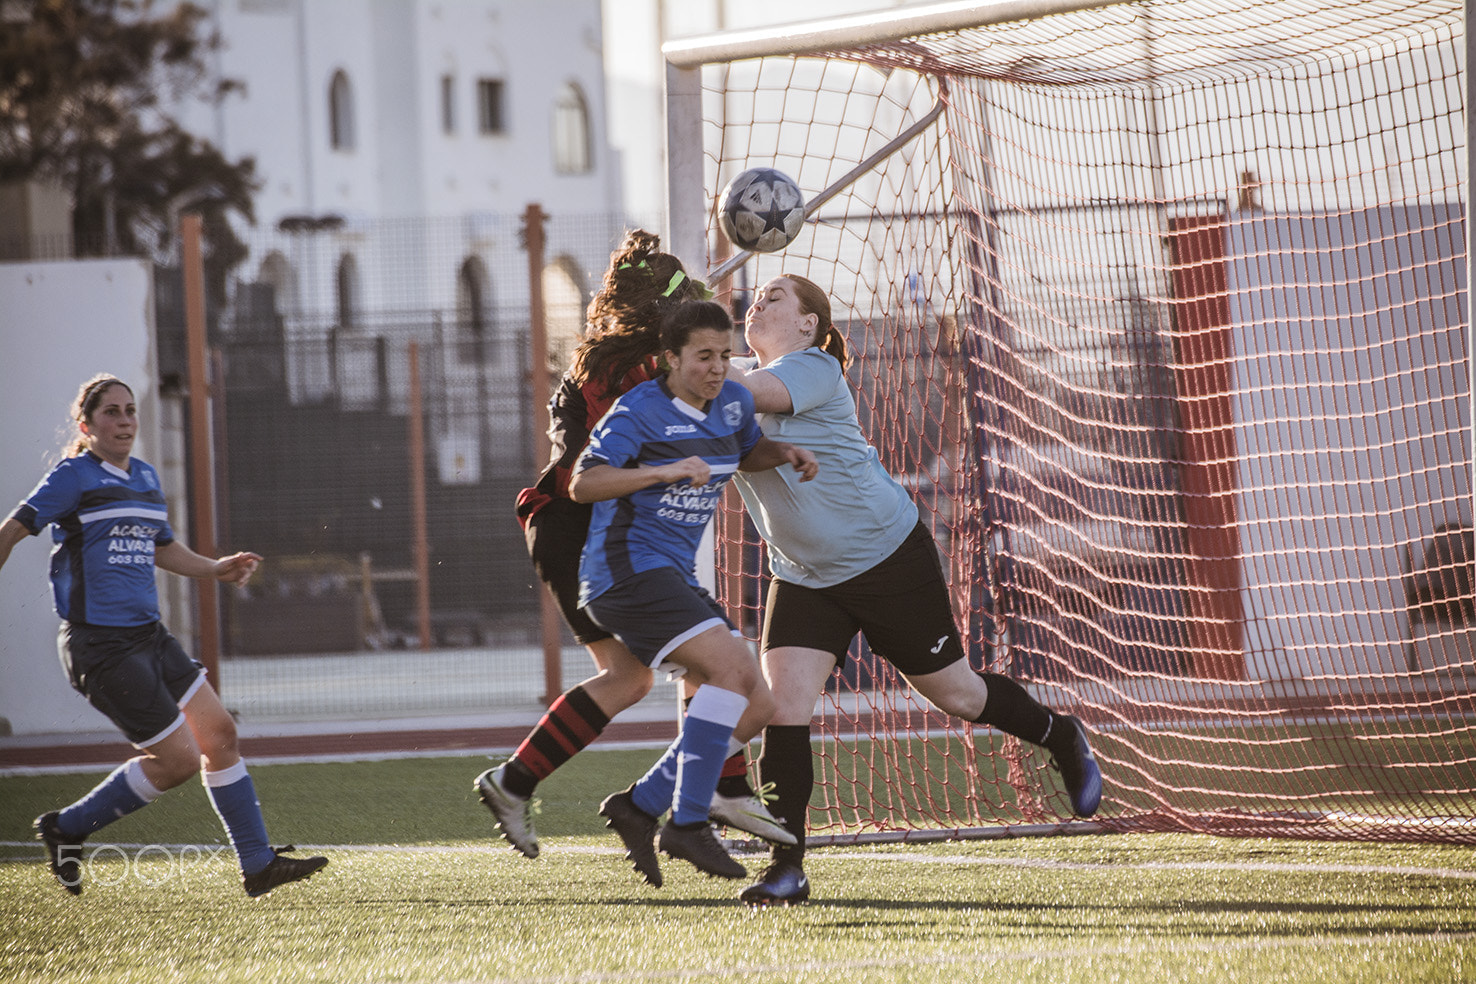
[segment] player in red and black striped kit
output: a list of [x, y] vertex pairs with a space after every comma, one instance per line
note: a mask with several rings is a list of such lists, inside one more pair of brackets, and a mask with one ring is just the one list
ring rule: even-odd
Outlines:
[[[538, 783], [596, 739], [615, 715], [641, 700], [652, 688], [653, 671], [630, 654], [624, 645], [579, 610], [579, 563], [593, 507], [574, 502], [567, 493], [572, 468], [588, 441], [591, 430], [618, 397], [640, 383], [661, 376], [659, 327], [665, 314], [683, 301], [710, 297], [705, 285], [687, 275], [679, 258], [660, 250], [659, 236], [634, 229], [614, 252], [600, 289], [588, 307], [586, 333], [550, 402], [551, 460], [534, 485], [519, 493], [517, 511], [536, 572], [552, 593], [576, 640], [588, 650], [598, 672], [555, 699], [546, 713], [506, 762], [477, 776], [476, 789], [514, 848], [529, 858], [537, 857], [540, 846], [530, 818], [532, 795]], [[713, 806], [712, 819], [768, 839], [793, 840], [748, 786], [746, 756], [740, 750], [727, 761]]]

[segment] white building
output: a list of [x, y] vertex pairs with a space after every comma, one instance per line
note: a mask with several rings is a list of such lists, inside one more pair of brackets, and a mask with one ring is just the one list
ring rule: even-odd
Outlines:
[[[253, 254], [235, 273], [237, 280], [271, 282], [289, 331], [332, 325], [362, 328], [363, 312], [443, 309], [460, 321], [496, 324], [496, 308], [526, 305], [528, 293], [517, 218], [531, 202], [555, 216], [609, 215], [616, 232], [621, 224], [620, 171], [607, 139], [600, 0], [218, 0], [209, 7], [211, 25], [223, 42], [211, 65], [217, 79], [241, 82], [243, 90], [212, 106], [198, 103], [173, 107], [185, 125], [217, 145], [228, 159], [254, 158], [260, 180], [254, 229], [243, 230]], [[609, 256], [603, 236], [589, 245], [550, 243], [555, 275], [546, 286], [555, 319], [576, 305]]]

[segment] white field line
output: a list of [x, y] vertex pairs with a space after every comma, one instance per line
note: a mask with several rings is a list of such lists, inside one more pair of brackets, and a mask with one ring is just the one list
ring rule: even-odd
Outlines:
[[[812, 856], [826, 860], [859, 861], [868, 864], [883, 862], [926, 865], [962, 865], [1079, 872], [1120, 873], [1125, 870], [1175, 872], [1203, 872], [1344, 875], [1387, 875], [1399, 877], [1425, 877], [1458, 880], [1476, 880], [1476, 870], [1470, 869], [1367, 865], [1249, 862], [1176, 862], [1088, 863], [956, 855], [928, 855], [899, 851], [894, 853], [842, 851], [820, 848]], [[330, 853], [451, 854], [507, 855], [512, 850], [501, 842], [482, 845], [418, 845], [298, 844], [299, 854], [306, 851]], [[544, 844], [544, 855], [623, 855], [623, 849], [615, 846]], [[224, 844], [166, 844], [110, 843], [97, 846], [126, 851], [150, 848], [172, 851], [195, 850], [219, 850]], [[0, 841], [0, 848], [23, 848], [38, 851], [35, 861], [42, 861], [37, 841]]]
[[[286, 755], [260, 754], [247, 757], [248, 765], [333, 764], [396, 761], [410, 759], [445, 758], [485, 758], [496, 761], [511, 754], [516, 743], [501, 747], [488, 746], [445, 749], [405, 750], [352, 753]], [[85, 773], [109, 773], [117, 764], [91, 763], [38, 766], [15, 766], [0, 768], [0, 778]], [[669, 739], [665, 741], [601, 741], [598, 750], [623, 750], [664, 749], [671, 743]]]
[[[1412, 946], [1462, 942], [1476, 939], [1476, 933], [1384, 933], [1354, 938], [1322, 935], [1289, 939], [1151, 944], [1088, 945], [1066, 948], [970, 951], [965, 953], [945, 953], [884, 959], [755, 964], [718, 969], [709, 967], [619, 972], [602, 972], [552, 976], [492, 978], [479, 979], [478, 984], [613, 984], [617, 982], [692, 980], [746, 980], [761, 975], [790, 980], [803, 980], [807, 974], [894, 968], [900, 969], [967, 963], [975, 968], [1001, 962], [1055, 962], [1086, 959], [1095, 962], [1104, 957], [1139, 957], [1160, 954], [1171, 956], [1233, 954], [1310, 948], [1370, 948], [1399, 947], [1401, 954], [1407, 957]], [[763, 918], [766, 910], [756, 910], [755, 918]]]

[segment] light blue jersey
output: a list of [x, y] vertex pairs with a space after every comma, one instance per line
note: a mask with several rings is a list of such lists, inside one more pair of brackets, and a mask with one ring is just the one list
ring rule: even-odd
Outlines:
[[614, 584], [639, 572], [671, 566], [696, 588], [695, 556], [703, 531], [720, 502], [722, 491], [742, 460], [762, 438], [748, 390], [729, 380], [704, 412], [671, 394], [663, 378], [643, 383], [621, 396], [596, 426], [575, 468], [576, 474], [598, 464], [625, 467], [669, 464], [695, 455], [707, 461], [712, 471], [709, 483], [695, 487], [689, 484], [655, 485], [624, 497], [596, 502], [581, 562], [581, 607], [601, 595]]
[[[763, 368], [784, 383], [793, 404], [793, 413], [759, 415], [764, 436], [811, 450], [820, 464], [817, 478], [802, 484], [793, 468], [740, 474], [735, 481], [757, 530], [768, 545], [771, 570], [778, 579], [814, 589], [833, 586], [865, 572], [892, 554], [915, 528], [920, 515], [908, 492], [886, 471], [860, 429], [855, 401], [838, 360], [823, 350], [813, 347], [783, 355]], [[756, 358], [733, 358], [734, 369], [755, 369]]]
[[158, 476], [153, 467], [134, 457], [127, 472], [88, 452], [61, 461], [11, 515], [34, 535], [52, 525], [54, 546], [50, 570], [55, 607], [61, 618], [74, 623], [121, 627], [144, 625], [159, 620], [154, 558], [156, 547], [170, 544], [174, 538]]

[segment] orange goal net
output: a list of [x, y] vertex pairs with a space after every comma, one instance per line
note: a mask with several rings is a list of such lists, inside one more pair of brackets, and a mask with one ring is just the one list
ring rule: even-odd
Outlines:
[[[740, 311], [754, 286], [781, 272], [801, 273], [827, 289], [855, 360], [849, 372], [866, 430], [889, 470], [910, 487], [940, 543], [972, 664], [1020, 677], [1044, 703], [1087, 721], [1105, 774], [1105, 805], [1089, 830], [1170, 829], [1237, 834], [1476, 841], [1476, 644], [1465, 205], [1468, 182], [1462, 4], [1403, 0], [1182, 0], [1104, 5], [1039, 1], [909, 8], [843, 21], [667, 45], [673, 248], [724, 269], [719, 294]], [[929, 836], [1064, 829], [1071, 809], [1041, 750], [937, 715], [860, 642], [817, 708], [817, 790], [809, 821], [817, 837]], [[718, 192], [736, 172], [761, 165], [791, 174], [811, 200], [806, 229], [783, 252], [732, 258], [712, 213]], [[734, 495], [718, 529], [718, 592], [752, 635], [760, 622], [765, 556]]]

